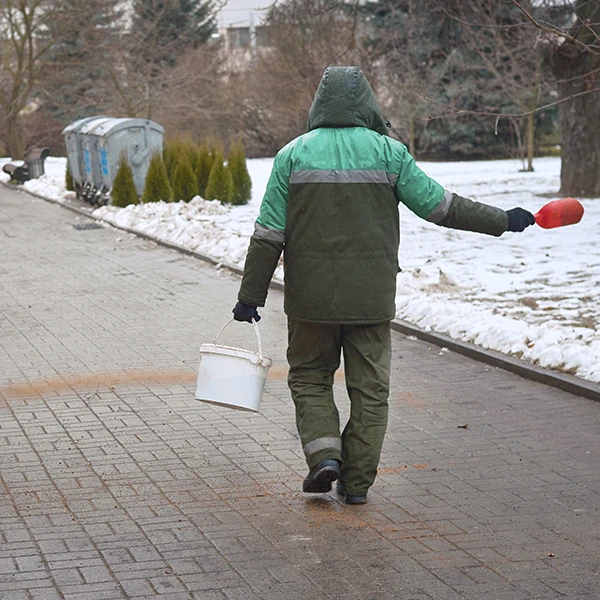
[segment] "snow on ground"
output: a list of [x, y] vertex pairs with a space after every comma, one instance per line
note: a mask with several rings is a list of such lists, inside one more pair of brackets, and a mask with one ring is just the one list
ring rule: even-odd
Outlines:
[[[597, 234], [600, 221], [600, 200], [582, 200], [586, 211], [581, 224], [547, 231], [534, 225], [521, 234], [506, 233], [499, 238], [441, 228], [419, 219], [401, 206], [400, 272], [397, 289], [397, 316], [424, 328], [524, 359], [544, 367], [557, 368], [595, 382], [600, 382], [600, 304], [598, 300], [600, 285], [600, 239]], [[160, 239], [210, 256], [223, 263], [242, 267], [246, 251], [272, 164], [272, 159], [256, 159], [247, 161], [253, 184], [253, 197], [248, 205], [241, 207], [222, 206], [218, 201], [207, 202], [198, 197], [189, 203], [161, 203], [132, 206], [122, 209], [108, 206], [95, 210], [93, 215], [116, 225], [140, 231]], [[560, 160], [555, 157], [535, 160], [535, 173], [521, 173], [519, 161], [420, 163], [421, 168], [445, 187], [462, 195], [507, 209], [519, 205], [535, 213], [559, 189]], [[25, 183], [25, 188], [60, 202], [73, 196], [64, 190], [65, 158], [49, 158], [46, 163], [47, 176]], [[282, 280], [283, 270], [279, 267], [274, 276]]]

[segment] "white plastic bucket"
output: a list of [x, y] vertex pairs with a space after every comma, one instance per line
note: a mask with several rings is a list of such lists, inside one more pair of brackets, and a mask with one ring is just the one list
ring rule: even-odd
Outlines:
[[260, 404], [269, 368], [272, 364], [272, 360], [262, 354], [262, 344], [258, 327], [256, 321], [252, 320], [258, 343], [258, 353], [244, 349], [234, 348], [216, 344], [224, 329], [234, 320], [232, 319], [222, 327], [212, 344], [202, 344], [200, 348], [200, 361], [195, 398], [202, 401], [241, 410], [257, 412]]

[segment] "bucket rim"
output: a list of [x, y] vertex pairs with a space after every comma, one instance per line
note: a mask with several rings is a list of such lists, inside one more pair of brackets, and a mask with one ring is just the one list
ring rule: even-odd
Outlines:
[[218, 344], [210, 343], [203, 343], [199, 349], [199, 353], [208, 353], [231, 356], [231, 351], [245, 355], [245, 357], [251, 358], [261, 362], [261, 365], [270, 367], [272, 364], [272, 359], [265, 355], [251, 350]]

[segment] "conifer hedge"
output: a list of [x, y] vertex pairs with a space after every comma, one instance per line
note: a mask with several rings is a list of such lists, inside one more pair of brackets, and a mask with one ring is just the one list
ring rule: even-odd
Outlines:
[[233, 193], [233, 180], [230, 172], [228, 168], [225, 164], [224, 155], [222, 147], [217, 147], [215, 150], [214, 161], [210, 173], [205, 193], [205, 200], [217, 200], [230, 204]]
[[119, 207], [124, 207], [130, 204], [137, 204], [139, 203], [132, 170], [128, 162], [125, 151], [120, 155], [118, 168], [113, 182], [113, 186], [111, 191], [112, 205]]
[[229, 150], [228, 163], [228, 168], [231, 174], [233, 185], [233, 191], [231, 197], [231, 203], [235, 205], [242, 205], [247, 204], [251, 197], [252, 182], [246, 166], [246, 160], [244, 148], [241, 140], [237, 140], [236, 142], [232, 143]]
[[214, 157], [208, 142], [204, 141], [198, 150], [196, 166], [196, 175], [199, 195], [205, 198], [206, 188], [212, 166], [214, 161]]
[[75, 191], [73, 179], [70, 167], [68, 160], [67, 160], [65, 176], [65, 189], [68, 191]]
[[166, 167], [161, 157], [159, 152], [155, 152], [152, 157], [146, 177], [142, 199], [144, 203], [161, 201], [170, 202], [172, 199], [172, 191], [168, 176]]
[[[197, 195], [209, 200], [217, 199], [222, 202], [236, 204], [245, 204], [250, 200], [252, 183], [247, 168], [244, 147], [240, 139], [230, 145], [228, 160], [225, 164], [223, 145], [205, 139], [200, 146], [187, 139], [174, 139], [165, 143], [163, 151], [163, 161], [172, 193], [171, 198], [175, 201], [183, 200], [188, 201]], [[143, 201], [147, 203], [146, 196], [144, 191]]]
[[198, 195], [197, 183], [195, 174], [192, 168], [189, 152], [185, 149], [179, 153], [178, 162], [173, 175], [172, 189], [173, 191], [173, 200], [178, 201], [182, 200], [188, 203], [194, 196]]
[[177, 165], [179, 155], [180, 147], [180, 142], [177, 140], [170, 140], [164, 144], [163, 153], [163, 160], [167, 173], [170, 183], [172, 183], [174, 172]]

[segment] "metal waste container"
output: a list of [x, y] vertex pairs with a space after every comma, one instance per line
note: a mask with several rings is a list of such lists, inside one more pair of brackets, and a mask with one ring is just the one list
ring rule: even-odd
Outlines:
[[137, 194], [142, 195], [150, 160], [154, 152], [162, 153], [164, 128], [158, 124], [147, 119], [96, 117], [81, 125], [76, 134], [81, 137], [82, 173], [82, 197], [93, 204], [107, 203], [112, 185], [117, 172], [120, 155], [124, 152], [132, 169]]
[[83, 143], [84, 139], [84, 135], [81, 131], [84, 125], [100, 119], [105, 119], [104, 115], [100, 117], [87, 117], [76, 121], [65, 128], [62, 133], [65, 137], [65, 142], [69, 166], [72, 177], [75, 190], [77, 197], [82, 197], [82, 194], [86, 180], [86, 168]]
[[120, 155], [124, 152], [132, 169], [135, 186], [138, 196], [142, 196], [146, 177], [152, 155], [157, 152], [162, 155], [163, 137], [164, 131], [163, 127], [156, 123], [146, 119], [116, 118], [102, 122], [94, 128], [92, 135], [96, 139], [99, 170], [103, 188], [109, 193], [117, 172]]
[[113, 120], [109, 117], [102, 117], [90, 121], [82, 126], [80, 130], [82, 141], [84, 168], [83, 176], [84, 182], [82, 194], [83, 198], [92, 204], [103, 204], [107, 202], [109, 189], [104, 186], [101, 170], [101, 165], [98, 144], [98, 137], [95, 133], [105, 122]]

